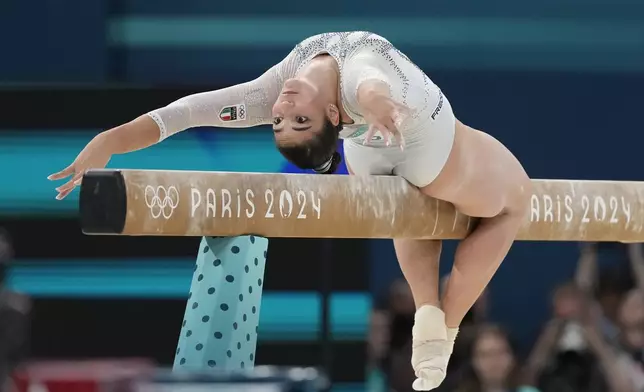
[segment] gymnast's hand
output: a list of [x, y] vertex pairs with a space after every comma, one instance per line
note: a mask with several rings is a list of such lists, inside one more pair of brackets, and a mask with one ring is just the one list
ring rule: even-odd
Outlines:
[[390, 146], [392, 137], [397, 141], [401, 150], [404, 149], [405, 142], [402, 133], [399, 129], [401, 125], [409, 116], [410, 110], [405, 106], [394, 101], [390, 96], [388, 92], [383, 91], [384, 87], [376, 85], [366, 86], [367, 91], [362, 92], [358, 91], [358, 101], [362, 111], [362, 116], [369, 125], [369, 128], [363, 143], [367, 146], [377, 131], [382, 134], [387, 146]]
[[112, 156], [112, 152], [108, 145], [106, 134], [102, 133], [93, 138], [79, 154], [71, 165], [59, 172], [52, 174], [48, 177], [50, 181], [64, 179], [71, 176], [71, 179], [64, 184], [56, 188], [57, 193], [56, 200], [61, 200], [67, 196], [75, 187], [81, 184], [83, 173], [89, 169], [100, 168], [104, 168], [107, 164]]

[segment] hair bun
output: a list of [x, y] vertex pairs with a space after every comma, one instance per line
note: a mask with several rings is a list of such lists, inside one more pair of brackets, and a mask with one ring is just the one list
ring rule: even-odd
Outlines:
[[338, 167], [342, 160], [341, 155], [336, 151], [328, 161], [324, 164], [313, 170], [319, 174], [334, 174], [337, 170]]

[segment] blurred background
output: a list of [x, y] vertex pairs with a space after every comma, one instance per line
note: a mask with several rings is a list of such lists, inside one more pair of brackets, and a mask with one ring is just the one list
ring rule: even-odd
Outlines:
[[[644, 3], [640, 0], [442, 1], [247, 1], [242, 3], [207, 0], [79, 0], [5, 1], [0, 4], [0, 114], [0, 229], [0, 378], [7, 376], [18, 364], [36, 360], [146, 358], [163, 367], [173, 361], [199, 238], [115, 238], [82, 236], [77, 219], [77, 191], [61, 203], [46, 176], [67, 166], [93, 135], [191, 93], [221, 88], [254, 78], [282, 59], [297, 42], [311, 35], [327, 31], [368, 30], [383, 35], [421, 67], [446, 93], [461, 121], [493, 134], [513, 151], [533, 178], [642, 180], [641, 159], [644, 133], [639, 114], [644, 100]], [[644, 345], [644, 262], [639, 245], [551, 243], [518, 243], [514, 248], [463, 328], [443, 391], [517, 391], [529, 385], [543, 391], [644, 391], [643, 353]], [[411, 391], [410, 336], [414, 307], [396, 261], [391, 241], [270, 239], [256, 363], [323, 367], [332, 379], [334, 391]], [[122, 168], [281, 172], [297, 172], [274, 150], [271, 132], [261, 127], [247, 130], [195, 129], [141, 152], [115, 157], [109, 167]], [[445, 244], [441, 269], [447, 275], [456, 243]]]

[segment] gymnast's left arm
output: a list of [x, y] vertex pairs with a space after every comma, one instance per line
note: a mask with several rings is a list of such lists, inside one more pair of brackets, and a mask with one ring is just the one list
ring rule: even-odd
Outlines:
[[162, 141], [175, 134], [191, 128], [207, 126], [230, 128], [245, 128], [272, 123], [271, 109], [281, 90], [283, 81], [294, 73], [297, 66], [297, 59], [293, 50], [289, 55], [254, 80], [221, 89], [190, 95], [141, 116], [129, 123], [106, 132], [114, 142], [110, 143], [116, 154], [126, 153], [144, 148]]
[[85, 147], [68, 167], [49, 176], [48, 180], [58, 180], [71, 177], [67, 182], [56, 188], [58, 200], [62, 199], [81, 183], [82, 176], [87, 170], [104, 168], [113, 155], [127, 153], [147, 148], [162, 141], [172, 135], [187, 129], [200, 126], [245, 127], [262, 124], [262, 109], [257, 107], [249, 108], [244, 99], [247, 93], [261, 89], [261, 82], [254, 81], [219, 90], [187, 96], [164, 107], [140, 116], [129, 122], [103, 132], [95, 136]]
[[209, 126], [229, 128], [245, 128], [272, 123], [270, 109], [277, 96], [281, 86], [274, 85], [276, 80], [275, 70], [273, 68], [256, 80], [222, 89], [200, 93], [184, 97], [164, 107], [152, 111], [146, 114], [156, 122], [160, 130], [159, 140], [162, 140], [172, 135], [187, 129], [196, 127]]
[[138, 117], [134, 120], [101, 133], [94, 137], [79, 154], [71, 165], [60, 171], [49, 176], [49, 180], [58, 180], [71, 177], [66, 183], [56, 188], [59, 200], [67, 196], [81, 181], [84, 172], [90, 169], [102, 168], [106, 166], [112, 155], [127, 153], [149, 147], [177, 133], [190, 128], [202, 126], [211, 126], [239, 128], [271, 123], [271, 106], [279, 94], [284, 78], [290, 77], [296, 66], [295, 58], [292, 53], [255, 80], [218, 90], [191, 95], [180, 99], [168, 105]]

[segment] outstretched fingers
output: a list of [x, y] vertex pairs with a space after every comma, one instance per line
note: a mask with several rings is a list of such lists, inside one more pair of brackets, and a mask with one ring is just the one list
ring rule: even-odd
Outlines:
[[401, 150], [404, 150], [405, 141], [402, 133], [398, 130], [396, 126], [391, 119], [387, 124], [379, 123], [375, 123], [370, 125], [364, 141], [363, 142], [364, 145], [368, 145], [374, 137], [375, 133], [379, 131], [383, 136], [384, 141], [386, 146], [391, 146], [392, 142], [392, 138], [397, 142]]
[[76, 186], [80, 185], [82, 180], [83, 172], [75, 174], [69, 181], [59, 187], [56, 188], [56, 191], [59, 192], [55, 199], [60, 200], [67, 196]]
[[64, 169], [47, 177], [47, 179], [52, 181], [57, 180], [59, 180], [67, 177], [73, 174], [75, 171], [74, 165], [70, 165]]
[[363, 145], [369, 145], [373, 137], [380, 127], [379, 125], [374, 124], [370, 124], [367, 133], [363, 142]]

